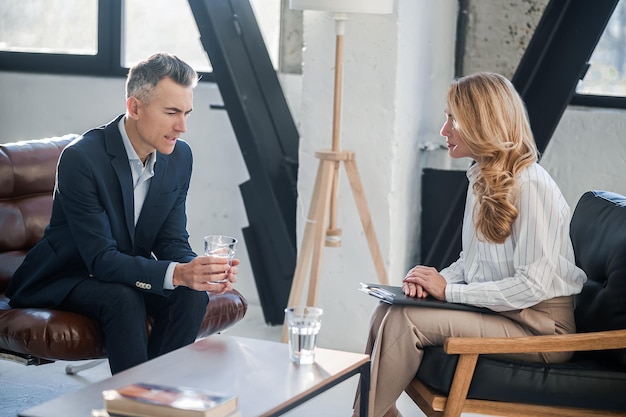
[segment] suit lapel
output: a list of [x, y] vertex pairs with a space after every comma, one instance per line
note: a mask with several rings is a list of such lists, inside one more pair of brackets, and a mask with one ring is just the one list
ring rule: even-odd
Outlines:
[[107, 151], [111, 157], [111, 165], [118, 179], [122, 193], [125, 220], [131, 241], [134, 243], [134, 194], [132, 176], [129, 163], [128, 158], [118, 126], [119, 121], [124, 116], [122, 115], [106, 126], [105, 131], [106, 145]]

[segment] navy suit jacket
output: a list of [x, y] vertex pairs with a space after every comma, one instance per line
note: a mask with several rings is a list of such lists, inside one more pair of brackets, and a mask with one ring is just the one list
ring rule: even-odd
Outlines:
[[12, 307], [56, 307], [80, 280], [90, 279], [127, 284], [140, 290], [161, 294], [168, 294], [162, 287], [165, 273], [170, 261], [188, 262], [196, 256], [189, 245], [186, 227], [186, 199], [192, 171], [192, 151], [186, 142], [179, 139], [171, 155], [157, 154], [153, 177], [138, 222], [134, 224], [134, 196], [132, 178], [128, 157], [117, 125], [123, 115], [106, 125], [89, 131], [66, 147], [59, 158], [51, 219], [42, 239], [28, 253], [23, 263], [14, 275], [7, 291]]

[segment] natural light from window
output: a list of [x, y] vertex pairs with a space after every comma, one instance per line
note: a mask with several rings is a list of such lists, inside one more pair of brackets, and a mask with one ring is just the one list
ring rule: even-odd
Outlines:
[[[98, 2], [107, 0], [0, 0], [0, 51], [51, 54], [78, 55], [96, 55], [98, 51]], [[206, 53], [201, 43], [198, 28], [187, 0], [123, 0], [122, 25], [121, 65], [127, 68], [155, 52], [164, 51], [177, 55], [201, 72], [211, 72], [212, 68]], [[274, 67], [278, 68], [281, 0], [251, 0], [251, 4]]]
[[584, 78], [577, 87], [576, 92], [580, 94], [626, 97], [626, 0], [620, 0], [603, 34], [590, 59], [591, 66]]
[[0, 50], [15, 52], [47, 53], [83, 55], [97, 55], [97, 34], [98, 0], [80, 0], [80, 7], [71, 7], [77, 5], [76, 0], [0, 0]]
[[[129, 67], [154, 52], [165, 51], [176, 55], [190, 64], [198, 71], [211, 72], [212, 68], [208, 57], [200, 41], [200, 35], [190, 7], [187, 0], [125, 0], [124, 5], [122, 66]], [[275, 68], [277, 68], [279, 44], [280, 10], [280, 0], [252, 0], [251, 3], [270, 56]]]

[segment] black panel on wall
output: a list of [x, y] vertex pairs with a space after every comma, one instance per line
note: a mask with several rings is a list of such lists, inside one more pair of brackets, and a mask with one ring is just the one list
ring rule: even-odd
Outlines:
[[420, 241], [421, 259], [413, 263], [435, 267], [439, 270], [449, 265], [458, 258], [461, 248], [461, 231], [465, 199], [467, 194], [468, 181], [465, 171], [457, 171], [433, 169], [423, 169], [422, 179], [421, 210], [421, 237]]
[[265, 319], [268, 324], [282, 324], [294, 273], [297, 253], [296, 233], [297, 178], [299, 135], [248, 0], [188, 0], [200, 32], [202, 43], [212, 63], [214, 79], [217, 83], [251, 179], [240, 186], [249, 224], [243, 231]]

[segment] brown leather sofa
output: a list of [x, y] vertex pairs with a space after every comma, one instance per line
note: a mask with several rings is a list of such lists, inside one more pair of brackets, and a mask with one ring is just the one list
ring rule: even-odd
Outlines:
[[[40, 239], [50, 218], [57, 160], [62, 150], [76, 135], [67, 135], [62, 137], [25, 141], [0, 145], [0, 357], [14, 359], [29, 364], [38, 364], [58, 360], [86, 360], [106, 357], [101, 330], [96, 322], [82, 315], [58, 310], [38, 308], [11, 308], [4, 293], [13, 274], [30, 248]], [[212, 295], [198, 337], [202, 337], [224, 330], [243, 318], [247, 310], [247, 301], [241, 294], [234, 290], [222, 295]]]

